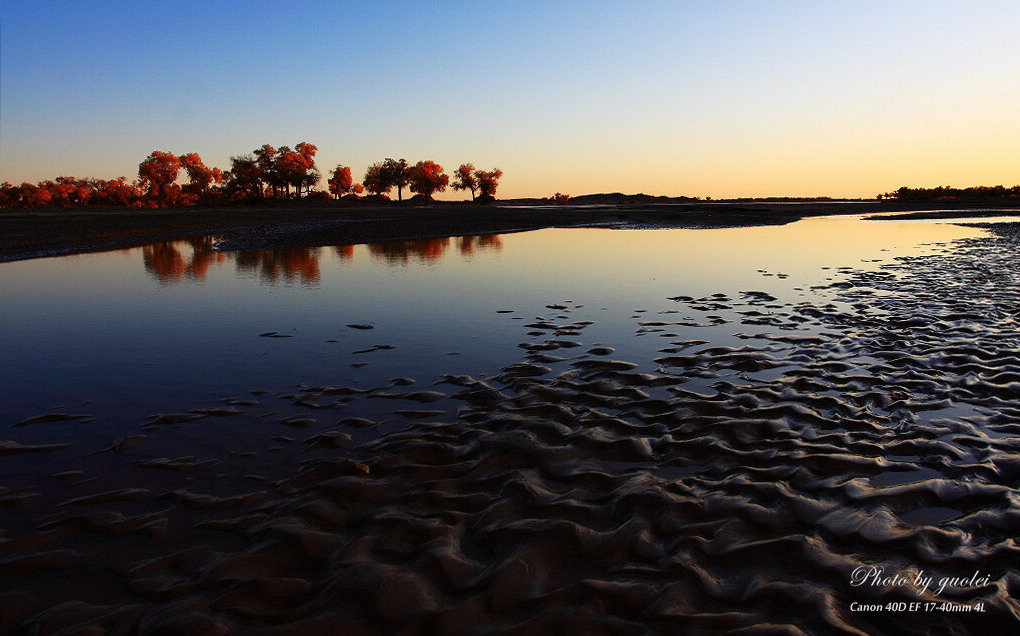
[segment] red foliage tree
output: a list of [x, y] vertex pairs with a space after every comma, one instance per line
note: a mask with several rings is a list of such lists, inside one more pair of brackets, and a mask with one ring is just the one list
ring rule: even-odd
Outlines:
[[485, 171], [479, 170], [475, 172], [479, 191], [481, 197], [487, 199], [494, 199], [499, 180], [503, 173], [498, 167], [490, 171]]
[[197, 153], [192, 152], [180, 156], [179, 161], [189, 177], [189, 183], [186, 189], [187, 193], [198, 199], [204, 199], [209, 195], [210, 186], [214, 183], [221, 184], [223, 179], [221, 171], [217, 168], [208, 168]]
[[172, 186], [176, 180], [181, 166], [178, 157], [169, 152], [153, 151], [139, 166], [138, 174], [143, 187], [148, 187], [150, 193], [155, 195], [158, 207], [162, 208]]
[[49, 204], [60, 207], [64, 207], [72, 203], [75, 193], [77, 189], [73, 178], [61, 176], [57, 178], [56, 182], [48, 180], [39, 184], [39, 187], [49, 191]]
[[20, 201], [20, 192], [17, 187], [10, 183], [5, 181], [0, 186], [0, 208], [11, 208], [16, 206]]
[[25, 182], [20, 185], [20, 202], [23, 207], [31, 208], [48, 205], [51, 200], [51, 193], [47, 188]]
[[433, 193], [444, 191], [449, 183], [449, 177], [440, 165], [432, 161], [419, 161], [409, 169], [411, 191], [422, 195], [425, 199], [431, 201]]
[[101, 196], [100, 181], [91, 178], [83, 180], [74, 180], [75, 191], [73, 196], [75, 205], [86, 206], [95, 198]]
[[133, 183], [127, 184], [126, 177], [122, 176], [115, 180], [100, 181], [97, 189], [101, 192], [101, 197], [106, 203], [116, 205], [122, 205], [126, 206], [139, 197], [140, 193], [138, 187]]
[[332, 172], [328, 184], [329, 192], [337, 199], [353, 191], [353, 181], [350, 167], [339, 165]]
[[473, 164], [467, 163], [460, 166], [454, 174], [454, 181], [452, 185], [453, 189], [458, 191], [463, 190], [470, 190], [473, 201], [475, 198], [475, 193], [478, 185]]
[[387, 194], [391, 190], [392, 186], [386, 179], [382, 162], [370, 165], [367, 169], [363, 181], [364, 188], [370, 193], [374, 195], [380, 195]]
[[295, 194], [299, 199], [303, 189], [310, 190], [311, 186], [318, 182], [320, 176], [315, 168], [314, 157], [317, 151], [317, 147], [305, 142], [300, 142], [293, 151], [288, 147], [281, 147], [275, 163], [275, 171], [287, 194], [289, 194], [289, 186], [294, 184]]
[[295, 182], [297, 190], [297, 194], [300, 198], [302, 189], [307, 193], [311, 193], [311, 188], [317, 184], [321, 177], [317, 169], [314, 159], [318, 149], [315, 145], [310, 144], [306, 142], [300, 142], [295, 147], [296, 152], [302, 157], [303, 169], [299, 176], [301, 177]]

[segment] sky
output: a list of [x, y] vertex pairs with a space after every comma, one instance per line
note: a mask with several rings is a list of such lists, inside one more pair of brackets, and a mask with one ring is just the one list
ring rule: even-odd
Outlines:
[[[98, 1], [0, 0], [0, 181], [32, 183], [61, 176], [135, 179], [138, 165], [152, 150], [199, 153], [208, 165], [230, 168], [230, 159], [264, 145], [315, 144], [320, 173], [347, 164], [358, 180], [369, 164], [388, 157], [438, 161], [450, 174], [461, 164], [503, 169], [498, 198], [613, 192], [705, 197], [805, 196], [870, 197], [901, 187], [1020, 185], [1020, 3], [1015, 0], [921, 1], [645, 1], [381, 2], [160, 0]], [[464, 193], [449, 192], [437, 198], [464, 199]]]

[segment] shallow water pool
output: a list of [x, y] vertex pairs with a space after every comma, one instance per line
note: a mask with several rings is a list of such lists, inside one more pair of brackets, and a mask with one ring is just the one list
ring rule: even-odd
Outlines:
[[[690, 230], [553, 229], [516, 234], [407, 241], [385, 244], [234, 253], [213, 252], [213, 237], [93, 254], [40, 259], [0, 264], [3, 397], [0, 401], [0, 420], [12, 422], [55, 408], [113, 410], [118, 421], [128, 425], [149, 411], [200, 402], [247, 390], [282, 390], [300, 384], [358, 383], [372, 385], [395, 376], [411, 376], [427, 381], [444, 373], [492, 374], [516, 358], [526, 322], [558, 312], [546, 306], [570, 302], [572, 320], [593, 320], [592, 339], [610, 341], [625, 359], [644, 359], [657, 348], [665, 331], [640, 330], [641, 322], [686, 320], [704, 327], [672, 327], [683, 338], [716, 340], [732, 337], [732, 325], [714, 326], [710, 317], [727, 310], [662, 314], [679, 310], [669, 298], [760, 291], [788, 302], [813, 295], [809, 288], [840, 277], [840, 266], [871, 269], [900, 255], [933, 251], [939, 243], [982, 233], [978, 229], [928, 223], [882, 224], [845, 217], [809, 219], [781, 227]], [[394, 347], [358, 354], [378, 344]]]

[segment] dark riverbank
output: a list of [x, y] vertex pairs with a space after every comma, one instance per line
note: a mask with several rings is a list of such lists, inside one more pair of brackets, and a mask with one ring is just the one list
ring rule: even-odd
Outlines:
[[339, 204], [332, 202], [303, 202], [255, 207], [197, 208], [165, 210], [89, 209], [10, 210], [0, 213], [0, 261], [128, 247], [154, 241], [177, 239], [200, 233], [221, 234], [221, 249], [271, 248], [286, 245], [336, 245], [438, 236], [515, 232], [550, 227], [604, 226], [619, 227], [717, 227], [783, 224], [807, 216], [983, 208], [1020, 209], [1020, 201], [925, 202], [873, 201], [827, 202], [734, 202], [616, 203], [553, 206], [528, 204], [532, 201], [517, 201], [491, 206], [442, 202], [424, 208], [403, 204]]

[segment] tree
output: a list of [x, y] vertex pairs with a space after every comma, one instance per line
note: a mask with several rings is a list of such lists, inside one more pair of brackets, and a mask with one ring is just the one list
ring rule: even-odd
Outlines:
[[93, 177], [86, 179], [74, 179], [75, 191], [73, 196], [76, 205], [84, 206], [89, 204], [95, 198], [101, 195], [101, 182]]
[[62, 207], [74, 203], [74, 199], [77, 188], [75, 184], [75, 179], [71, 177], [62, 176], [53, 181], [46, 181], [39, 184], [39, 188], [44, 188], [49, 191], [50, 204]]
[[290, 195], [290, 185], [294, 176], [294, 172], [298, 169], [294, 151], [288, 146], [280, 146], [270, 174], [270, 181], [274, 186], [274, 196], [277, 196], [277, 186], [283, 189], [283, 196], [287, 199]]
[[257, 159], [252, 154], [231, 157], [231, 168], [226, 175], [226, 190], [230, 196], [251, 200], [261, 200], [264, 196], [263, 174]]
[[289, 194], [289, 185], [295, 185], [295, 196], [300, 198], [303, 189], [310, 189], [312, 185], [316, 184], [321, 177], [315, 168], [314, 157], [317, 151], [317, 147], [305, 142], [300, 142], [293, 151], [288, 147], [281, 147], [275, 163], [275, 171], [280, 181]]
[[494, 199], [499, 180], [503, 174], [500, 169], [496, 168], [491, 171], [483, 171], [479, 170], [474, 173], [479, 191], [481, 197], [489, 200]]
[[127, 183], [126, 177], [122, 176], [115, 180], [101, 181], [98, 187], [107, 203], [127, 206], [134, 200], [138, 198], [140, 194], [137, 187], [133, 184]]
[[[307, 171], [300, 183], [300, 187], [304, 190], [306, 196], [313, 194], [312, 188], [316, 186], [321, 179], [321, 174], [314, 168]], [[320, 191], [315, 191], [322, 196], [326, 194]]]
[[402, 188], [408, 186], [410, 181], [410, 175], [408, 165], [406, 160], [402, 158], [398, 160], [390, 158], [386, 158], [382, 165], [382, 177], [387, 184], [391, 187], [395, 186], [398, 190], [398, 201], [402, 200]]
[[205, 165], [199, 155], [193, 152], [179, 156], [180, 163], [189, 177], [188, 192], [198, 198], [206, 198], [212, 183], [222, 183], [223, 179], [222, 172], [217, 168], [210, 168]]
[[9, 182], [5, 181], [0, 186], [0, 208], [13, 208], [20, 200], [20, 190], [15, 186]]
[[353, 191], [353, 182], [350, 167], [339, 165], [332, 171], [330, 178], [327, 183], [329, 191], [337, 199]]
[[20, 187], [20, 199], [22, 207], [31, 208], [50, 204], [51, 195], [48, 189], [40, 187], [34, 184], [23, 182]]
[[470, 190], [473, 201], [475, 198], [475, 193], [478, 186], [477, 180], [475, 174], [475, 169], [472, 164], [468, 163], [460, 166], [454, 174], [453, 189], [458, 191], [463, 190]]
[[278, 195], [277, 187], [282, 184], [277, 172], [276, 160], [279, 152], [269, 144], [264, 144], [263, 146], [253, 151], [258, 169], [258, 178], [260, 186], [260, 198], [264, 196], [265, 192], [262, 184], [267, 184], [272, 188], [274, 198]]
[[421, 195], [430, 202], [434, 193], [444, 191], [449, 183], [449, 176], [445, 174], [442, 167], [433, 161], [419, 161], [409, 169], [410, 183], [410, 190]]
[[321, 177], [315, 164], [314, 158], [317, 152], [317, 146], [304, 142], [300, 142], [294, 147], [298, 154], [302, 157], [304, 170], [297, 184], [299, 198], [301, 194], [301, 188], [303, 187], [306, 193], [310, 192], [312, 187], [316, 185]]
[[365, 189], [370, 193], [374, 195], [379, 195], [388, 194], [393, 185], [386, 181], [383, 165], [382, 163], [376, 163], [371, 165], [367, 168], [363, 182]]
[[155, 194], [158, 207], [162, 208], [171, 185], [176, 181], [180, 168], [180, 161], [176, 156], [169, 152], [153, 151], [144, 161], [140, 163], [138, 172], [142, 185], [148, 187], [150, 194]]

